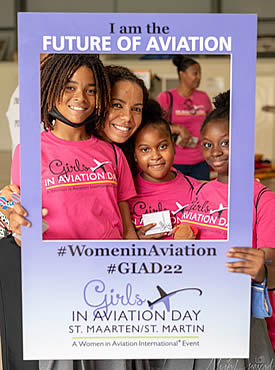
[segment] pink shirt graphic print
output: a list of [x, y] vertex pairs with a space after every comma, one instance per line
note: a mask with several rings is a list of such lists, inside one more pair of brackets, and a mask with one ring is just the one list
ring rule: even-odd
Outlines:
[[[41, 137], [41, 171], [42, 205], [50, 211], [45, 219], [49, 224], [49, 228], [43, 235], [43, 239], [59, 240], [92, 239], [122, 239], [122, 222], [119, 209], [118, 202], [127, 200], [136, 194], [130, 170], [125, 157], [119, 148], [115, 148], [110, 144], [97, 139], [93, 137], [86, 141], [76, 142], [65, 141], [56, 137], [50, 132], [42, 132]], [[18, 172], [18, 158], [19, 152], [18, 148], [14, 156], [12, 174], [13, 182], [19, 184]]]

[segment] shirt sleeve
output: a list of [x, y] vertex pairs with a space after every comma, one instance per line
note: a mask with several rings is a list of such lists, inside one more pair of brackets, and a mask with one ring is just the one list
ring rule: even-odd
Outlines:
[[210, 113], [213, 109], [213, 107], [210, 99], [208, 95], [206, 93], [206, 108], [205, 106], [206, 110], [206, 114]]
[[170, 100], [167, 92], [161, 92], [157, 97], [156, 99], [161, 106], [163, 110], [164, 109], [167, 113], [169, 110]]
[[20, 145], [18, 144], [15, 149], [13, 156], [11, 170], [11, 175], [12, 183], [20, 187]]
[[275, 248], [275, 219], [274, 215], [275, 203], [275, 192], [269, 191], [264, 192], [259, 200], [258, 205], [256, 211], [255, 230], [256, 236], [256, 248], [266, 247]]
[[117, 198], [118, 202], [124, 201], [129, 199], [137, 195], [136, 192], [132, 176], [131, 171], [125, 156], [120, 148], [116, 147], [115, 147], [118, 157], [118, 162], [117, 166], [118, 172], [118, 191]]

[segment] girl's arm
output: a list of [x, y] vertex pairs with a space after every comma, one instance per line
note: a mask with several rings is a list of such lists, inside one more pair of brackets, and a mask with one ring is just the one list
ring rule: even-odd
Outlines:
[[268, 288], [273, 289], [275, 289], [275, 248], [268, 248], [266, 247], [261, 249], [265, 252], [265, 257], [267, 272], [268, 277], [267, 281], [267, 284]]
[[134, 228], [134, 226], [131, 220], [128, 202], [126, 201], [120, 201], [122, 202], [118, 202], [119, 210], [120, 208], [120, 213], [122, 218], [123, 226], [123, 239], [137, 240], [138, 238]]
[[268, 280], [267, 282], [268, 288], [275, 288], [275, 248], [260, 248], [260, 249], [245, 247], [232, 247], [226, 254], [227, 257], [232, 258], [237, 258], [241, 260], [239, 261], [225, 263], [229, 272], [238, 273], [244, 273], [250, 275], [253, 280], [258, 283], [262, 283], [265, 278], [265, 261], [268, 272]]

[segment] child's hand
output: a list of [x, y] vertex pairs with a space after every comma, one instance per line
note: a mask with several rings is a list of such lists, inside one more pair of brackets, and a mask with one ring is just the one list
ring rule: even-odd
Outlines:
[[265, 254], [262, 249], [258, 249], [246, 247], [232, 247], [226, 254], [227, 257], [241, 259], [241, 261], [229, 262], [225, 264], [229, 272], [237, 273], [242, 273], [249, 274], [255, 282], [260, 283], [264, 281], [265, 275], [264, 260], [265, 262]]
[[161, 238], [168, 235], [170, 233], [166, 232], [149, 235], [145, 235], [146, 232], [155, 226], [156, 226], [156, 223], [152, 223], [145, 226], [140, 227], [137, 231], [137, 235], [140, 240], [161, 239], [159, 238]]

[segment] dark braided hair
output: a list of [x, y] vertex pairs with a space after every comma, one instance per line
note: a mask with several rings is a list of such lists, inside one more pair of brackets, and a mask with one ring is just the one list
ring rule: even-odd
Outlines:
[[201, 127], [200, 132], [201, 134], [204, 129], [208, 123], [208, 122], [216, 120], [227, 120], [229, 123], [230, 115], [230, 90], [226, 90], [228, 91], [221, 93], [215, 97], [213, 98], [213, 102], [215, 109], [208, 114], [205, 119]]
[[45, 130], [53, 130], [52, 120], [48, 113], [62, 97], [66, 85], [76, 71], [82, 66], [86, 66], [93, 72], [96, 84], [96, 113], [97, 117], [94, 123], [90, 123], [86, 125], [87, 133], [90, 135], [95, 132], [98, 128], [103, 127], [110, 102], [110, 86], [108, 76], [102, 63], [99, 58], [98, 54], [50, 54], [40, 63], [41, 79], [41, 120], [43, 121]]
[[157, 101], [152, 99], [148, 99], [148, 101], [144, 109], [144, 117], [141, 124], [137, 130], [134, 134], [129, 140], [129, 145], [127, 153], [125, 153], [132, 172], [133, 176], [137, 175], [138, 171], [135, 160], [134, 161], [135, 144], [136, 138], [139, 132], [144, 128], [149, 126], [153, 126], [155, 128], [161, 127], [165, 129], [168, 135], [172, 142], [173, 142], [172, 134], [169, 123], [165, 118], [166, 114], [165, 112]]
[[177, 72], [183, 71], [183, 72], [191, 66], [195, 64], [198, 64], [199, 66], [199, 63], [193, 59], [189, 57], [187, 57], [183, 55], [177, 55], [174, 55], [172, 59], [173, 64], [177, 67]]

